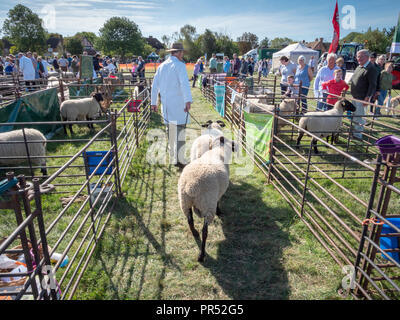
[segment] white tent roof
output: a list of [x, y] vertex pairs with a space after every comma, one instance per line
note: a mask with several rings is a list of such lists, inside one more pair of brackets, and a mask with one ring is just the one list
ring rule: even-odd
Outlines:
[[244, 54], [244, 56], [257, 54], [257, 49], [253, 49]]
[[319, 55], [319, 52], [315, 50], [311, 49], [307, 47], [301, 43], [295, 43], [290, 45], [289, 45], [283, 49], [273, 54], [273, 57], [278, 57], [286, 55], [287, 56], [293, 53], [300, 54], [304, 54]]
[[275, 70], [280, 67], [278, 66], [280, 65], [279, 58], [283, 56], [287, 56], [292, 62], [297, 63], [297, 60], [300, 55], [304, 55], [306, 59], [306, 60], [307, 65], [309, 61], [312, 55], [313, 57], [314, 55], [315, 61], [318, 61], [319, 56], [319, 52], [315, 50], [309, 48], [304, 45], [305, 44], [299, 43], [294, 43], [273, 54], [273, 69]]

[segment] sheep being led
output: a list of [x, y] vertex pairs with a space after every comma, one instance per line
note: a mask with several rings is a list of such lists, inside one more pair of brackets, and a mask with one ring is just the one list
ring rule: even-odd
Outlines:
[[199, 158], [206, 152], [212, 148], [212, 142], [214, 137], [223, 136], [222, 128], [225, 127], [224, 121], [218, 120], [214, 123], [212, 120], [208, 120], [205, 124], [202, 125], [203, 128], [207, 128], [206, 130], [202, 131], [202, 135], [196, 138], [193, 143], [191, 149], [190, 155], [191, 159], [191, 162]]
[[205, 247], [208, 234], [208, 225], [213, 221], [215, 214], [219, 215], [222, 213], [219, 207], [219, 202], [229, 185], [229, 163], [231, 158], [232, 152], [237, 149], [236, 143], [222, 136], [213, 139], [213, 147], [199, 158], [187, 165], [183, 170], [178, 182], [178, 193], [181, 210], [187, 218], [190, 230], [195, 238], [199, 238], [199, 234], [194, 226], [193, 215], [193, 210], [199, 217], [204, 218], [204, 223], [202, 231], [202, 242], [200, 254], [197, 261], [201, 262], [204, 261], [205, 253]]
[[[21, 163], [28, 160], [27, 149], [25, 143], [23, 131], [22, 129], [1, 133], [0, 134], [0, 153], [1, 157], [8, 156], [4, 159], [0, 159], [0, 164], [5, 165], [12, 165]], [[24, 129], [26, 139], [28, 146], [29, 157], [32, 157], [31, 161], [33, 165], [41, 167], [41, 171], [43, 175], [47, 175], [46, 160], [46, 145], [47, 141], [44, 135], [38, 130], [30, 128]]]
[[[88, 98], [68, 100], [63, 102], [60, 107], [61, 117], [63, 121], [80, 121], [85, 120], [89, 121], [95, 119], [99, 115], [102, 110], [101, 101], [104, 101], [103, 97], [101, 93], [92, 93], [92, 97]], [[73, 134], [72, 125], [73, 124], [69, 124], [70, 133]], [[88, 124], [89, 129], [94, 129], [93, 124]], [[67, 134], [66, 126], [64, 124], [64, 132]]]
[[[305, 116], [301, 118], [299, 122], [299, 126], [303, 129], [307, 130], [313, 134], [318, 137], [328, 137], [332, 134], [338, 131], [342, 123], [342, 116], [345, 111], [349, 111], [354, 112], [356, 109], [354, 105], [349, 101], [344, 99], [341, 99], [335, 103], [333, 109], [322, 112], [308, 112], [303, 115]], [[299, 148], [301, 140], [304, 135], [303, 131], [299, 130], [297, 142], [296, 147]], [[317, 140], [313, 139], [314, 148], [314, 152], [318, 154], [317, 144]]]

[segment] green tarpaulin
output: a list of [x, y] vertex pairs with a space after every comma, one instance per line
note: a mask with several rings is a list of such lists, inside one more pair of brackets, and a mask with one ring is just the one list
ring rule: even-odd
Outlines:
[[270, 142], [272, 137], [273, 119], [273, 115], [260, 114], [248, 113], [244, 111], [244, 116], [246, 132], [246, 137], [247, 145], [255, 150], [255, 152], [261, 156], [267, 163], [270, 159]]
[[[37, 92], [24, 96], [13, 102], [3, 107], [0, 107], [0, 123], [15, 122], [39, 122], [60, 121], [60, 107], [56, 88], [52, 88], [43, 91]], [[27, 127], [34, 128], [40, 130], [43, 134], [47, 134], [56, 130], [60, 125], [57, 124], [53, 125], [36, 125], [24, 126]], [[22, 127], [16, 126], [8, 125], [10, 126], [0, 126], [0, 132], [4, 132], [19, 129]]]
[[93, 69], [94, 71], [93, 63], [93, 57], [91, 56], [86, 56], [82, 55], [81, 57], [80, 64], [80, 78], [83, 79], [88, 79], [93, 78]]
[[[96, 91], [94, 86], [79, 86], [81, 87], [75, 86], [71, 86], [70, 85], [69, 90], [70, 97], [76, 97], [89, 96], [92, 92]], [[103, 83], [102, 78], [98, 78], [91, 80], [87, 80], [81, 81], [81, 84], [99, 84]], [[77, 84], [77, 81], [72, 84]]]

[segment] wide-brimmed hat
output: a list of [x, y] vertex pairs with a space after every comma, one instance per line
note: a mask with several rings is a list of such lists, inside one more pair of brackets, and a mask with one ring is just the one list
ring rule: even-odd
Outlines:
[[185, 50], [182, 43], [176, 42], [177, 43], [173, 43], [172, 47], [169, 49], [165, 51], [167, 52], [183, 51], [185, 51]]

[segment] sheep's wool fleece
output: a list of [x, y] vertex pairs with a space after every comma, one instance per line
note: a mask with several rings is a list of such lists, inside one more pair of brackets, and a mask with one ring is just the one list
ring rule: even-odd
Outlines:
[[[203, 156], [189, 164], [185, 167], [179, 180], [178, 187], [178, 191], [181, 207], [183, 212], [186, 213], [188, 208], [194, 207], [200, 211], [201, 216], [205, 218], [209, 224], [213, 221], [216, 211], [218, 201], [226, 191], [229, 185], [229, 167], [223, 163], [220, 159], [213, 158], [213, 153], [218, 150], [213, 149], [205, 153]], [[199, 213], [196, 209], [195, 213]]]
[[[24, 141], [24, 138], [22, 130], [14, 130], [8, 132], [0, 133], [0, 154], [10, 156], [10, 159], [0, 159], [0, 164], [20, 163], [25, 161], [25, 159], [16, 159], [11, 157], [27, 157], [25, 143], [5, 144], [1, 142], [12, 141]], [[46, 139], [44, 135], [39, 131], [35, 129], [27, 128], [25, 130], [25, 134], [27, 141], [43, 141], [43, 143], [29, 143], [28, 146], [29, 154], [32, 156], [41, 156], [46, 154]], [[32, 163], [40, 164], [45, 163], [45, 159], [41, 158], [36, 158], [32, 159]]]
[[191, 149], [190, 158], [191, 156], [191, 162], [201, 157], [205, 152], [209, 151], [212, 147], [211, 145], [214, 138], [218, 136], [223, 136], [223, 132], [221, 131], [222, 129], [218, 123], [212, 123], [202, 134], [202, 135], [196, 138], [193, 143]]
[[307, 112], [305, 115], [309, 117], [302, 117], [299, 122], [299, 126], [304, 129], [307, 128], [308, 131], [311, 132], [318, 137], [324, 137], [328, 136], [334, 132], [338, 131], [342, 123], [342, 117], [329, 117], [335, 115], [343, 115], [343, 110], [340, 105], [341, 101], [337, 101], [333, 109], [322, 112]]
[[89, 118], [93, 118], [100, 110], [100, 105], [94, 97], [87, 98], [72, 100], [68, 100], [64, 101], [61, 105], [60, 110], [62, 117], [66, 118], [71, 121], [78, 120], [85, 120], [86, 116], [89, 116]]

